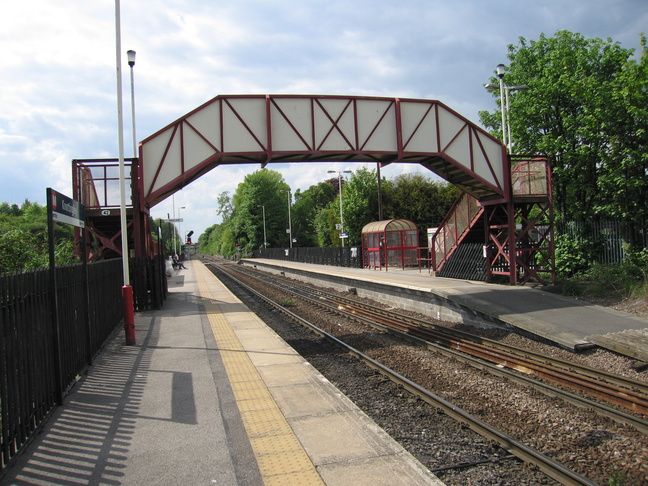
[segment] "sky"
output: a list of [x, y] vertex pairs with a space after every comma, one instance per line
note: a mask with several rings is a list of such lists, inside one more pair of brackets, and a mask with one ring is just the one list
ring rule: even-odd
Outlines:
[[[507, 47], [523, 37], [529, 41], [564, 30], [580, 33], [587, 38], [611, 38], [626, 48], [639, 50], [640, 33], [648, 33], [648, 2], [643, 0], [399, 0], [156, 0], [121, 1], [120, 16], [123, 103], [124, 157], [133, 156], [129, 66], [125, 51], [137, 51], [134, 73], [137, 142], [144, 139], [219, 94], [307, 94], [379, 96], [438, 100], [478, 125], [480, 110], [496, 110], [497, 100], [483, 88], [499, 63], [507, 64]], [[72, 197], [71, 160], [119, 157], [115, 0], [26, 0], [3, 5], [0, 23], [0, 167], [3, 175], [0, 202], [22, 204], [26, 199], [44, 205], [47, 187]], [[151, 209], [153, 218], [182, 217], [181, 234], [194, 230], [194, 240], [210, 225], [219, 223], [217, 198], [224, 190], [232, 195], [245, 176], [261, 168], [257, 165], [218, 167]], [[272, 164], [267, 167], [281, 173], [293, 192], [331, 178], [327, 170], [357, 170], [359, 164]], [[405, 172], [425, 170], [416, 165], [392, 164], [381, 171], [388, 179]]]

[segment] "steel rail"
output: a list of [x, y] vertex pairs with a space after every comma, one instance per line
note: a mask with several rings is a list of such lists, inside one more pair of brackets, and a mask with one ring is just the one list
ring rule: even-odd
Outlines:
[[[464, 351], [440, 343], [427, 340], [412, 333], [410, 329], [397, 323], [385, 324], [380, 323], [371, 318], [361, 316], [357, 312], [345, 310], [341, 307], [332, 306], [319, 299], [313, 299], [305, 295], [293, 292], [293, 294], [323, 309], [345, 315], [349, 318], [354, 319], [368, 325], [399, 334], [402, 338], [415, 341], [436, 351], [490, 373], [507, 378], [524, 385], [531, 386], [549, 396], [558, 397], [579, 407], [594, 409], [600, 414], [620, 423], [631, 425], [644, 434], [648, 434], [648, 421], [609, 406], [603, 403], [593, 401], [587, 398], [538, 380], [527, 374], [513, 373], [514, 368], [503, 368], [497, 364], [492, 364], [472, 354], [468, 354]], [[287, 288], [278, 286], [281, 290], [291, 291]], [[270, 281], [265, 283], [273, 285]]]
[[[393, 327], [407, 334], [413, 334], [425, 339], [430, 339], [435, 342], [526, 374], [532, 374], [574, 390], [585, 392], [592, 396], [640, 414], [648, 415], [648, 384], [576, 363], [521, 349], [484, 338], [395, 312], [385, 310], [300, 284], [291, 283], [290, 285], [347, 306], [355, 314], [363, 314], [372, 319], [383, 320], [383, 324]], [[295, 292], [293, 288], [284, 290]]]
[[425, 320], [405, 315], [392, 310], [381, 309], [334, 294], [322, 290], [291, 282], [291, 285], [325, 296], [340, 303], [352, 305], [356, 307], [366, 308], [378, 313], [382, 313], [389, 316], [396, 316], [399, 321], [415, 324], [424, 327], [428, 327], [478, 343], [482, 344], [540, 362], [545, 361], [556, 367], [594, 378], [599, 381], [603, 380], [639, 393], [644, 396], [648, 396], [648, 383], [618, 375], [581, 364], [529, 350], [514, 347], [485, 337], [477, 336], [460, 330], [454, 329]]
[[[511, 363], [512, 358], [494, 359], [485, 352], [468, 352], [465, 346], [453, 345], [447, 336], [435, 337], [431, 342], [429, 336], [421, 335], [407, 324], [407, 320], [428, 323], [394, 312], [398, 319], [385, 322], [376, 322], [375, 317], [366, 312], [360, 312], [358, 308], [374, 310], [380, 315], [392, 313], [320, 290], [294, 283], [278, 283], [249, 273], [237, 268], [236, 271], [275, 287], [327, 310], [345, 314], [352, 319], [362, 319], [365, 324], [387, 328], [399, 333], [404, 337], [412, 339], [417, 338], [437, 351], [452, 350], [454, 358], [469, 362], [471, 365], [534, 387], [551, 396], [558, 396], [575, 405], [592, 409], [618, 422], [632, 425], [643, 433], [648, 433], [648, 421], [600, 403], [552, 386], [536, 379], [502, 369], [498, 367], [505, 366], [512, 370], [524, 372], [527, 376], [531, 371], [531, 365], [520, 364], [516, 365]], [[619, 401], [623, 406], [628, 401], [621, 397], [612, 401], [603, 391], [596, 391], [597, 385], [605, 382], [595, 381], [590, 384], [596, 389], [591, 395], [599, 395], [600, 399], [614, 403]], [[563, 386], [581, 391], [586, 386], [574, 387], [573, 383], [556, 378], [549, 381], [562, 382]], [[454, 331], [466, 336], [482, 339], [460, 331]], [[499, 366], [488, 365], [480, 360], [485, 360]], [[546, 360], [551, 360], [551, 356], [539, 355]], [[337, 302], [327, 304], [325, 300], [333, 300]], [[540, 376], [541, 372], [535, 372], [531, 376]], [[632, 391], [623, 389], [622, 393], [633, 393]], [[443, 331], [445, 327], [433, 325]], [[469, 359], [470, 355], [481, 359]], [[596, 370], [587, 368], [590, 373]], [[301, 291], [296, 291], [293, 287], [297, 287]], [[636, 380], [630, 380], [633, 386]], [[340, 308], [341, 304], [348, 309]], [[313, 294], [319, 296], [314, 299]], [[636, 405], [631, 403], [630, 408]]]
[[552, 367], [551, 363], [538, 362], [480, 344], [467, 340], [451, 337], [436, 330], [428, 330], [403, 324], [392, 317], [384, 317], [369, 310], [356, 308], [351, 304], [352, 312], [378, 321], [389, 326], [396, 326], [400, 329], [424, 339], [431, 340], [437, 343], [523, 373], [537, 376], [554, 383], [576, 390], [584, 392], [592, 396], [640, 414], [648, 415], [648, 397], [633, 390], [598, 380], [569, 371]]
[[[545, 361], [552, 364], [552, 366], [570, 371], [599, 380], [603, 379], [608, 382], [628, 389], [637, 391], [644, 395], [648, 395], [648, 383], [621, 376], [574, 362], [546, 355], [530, 350], [522, 349], [483, 337], [473, 335], [469, 333], [439, 325], [432, 322], [404, 315], [394, 311], [387, 311], [375, 307], [375, 312], [383, 312], [389, 315], [398, 316], [399, 320], [438, 330], [481, 344], [487, 344], [488, 346], [540, 362]], [[342, 302], [348, 302], [357, 307], [372, 308], [365, 304], [352, 301], [343, 297], [317, 290], [318, 293], [326, 294], [328, 298]]]
[[525, 462], [533, 465], [553, 479], [566, 486], [597, 486], [595, 483], [573, 471], [536, 450], [520, 442], [470, 414], [377, 361], [287, 309], [283, 306], [262, 294], [240, 280], [233, 275], [221, 265], [219, 269], [240, 286], [292, 319], [308, 328], [357, 357], [373, 368], [426, 402], [442, 410], [445, 414], [462, 423], [481, 436], [498, 443], [500, 447]]

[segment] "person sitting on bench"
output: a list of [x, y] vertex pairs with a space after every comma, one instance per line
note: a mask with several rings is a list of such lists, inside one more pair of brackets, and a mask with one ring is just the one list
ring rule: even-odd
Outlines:
[[174, 269], [186, 269], [186, 268], [183, 263], [179, 260], [177, 255], [174, 255], [172, 258], [172, 265]]

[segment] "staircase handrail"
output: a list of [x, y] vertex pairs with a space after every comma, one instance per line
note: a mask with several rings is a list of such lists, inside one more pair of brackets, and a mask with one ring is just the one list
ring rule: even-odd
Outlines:
[[468, 193], [462, 193], [455, 201], [439, 227], [432, 237], [432, 263], [433, 271], [438, 271], [445, 263], [461, 241], [469, 231], [483, 211], [477, 200]]

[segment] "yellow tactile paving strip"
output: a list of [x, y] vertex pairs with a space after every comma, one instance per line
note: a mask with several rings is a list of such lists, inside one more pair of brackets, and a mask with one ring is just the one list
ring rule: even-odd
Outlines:
[[215, 302], [206, 278], [214, 278], [203, 265], [193, 265], [200, 296], [205, 299], [204, 306], [226, 370], [245, 427], [265, 485], [269, 486], [298, 485], [325, 485], [315, 467], [293, 432], [269, 391], [228, 322], [219, 305]]

